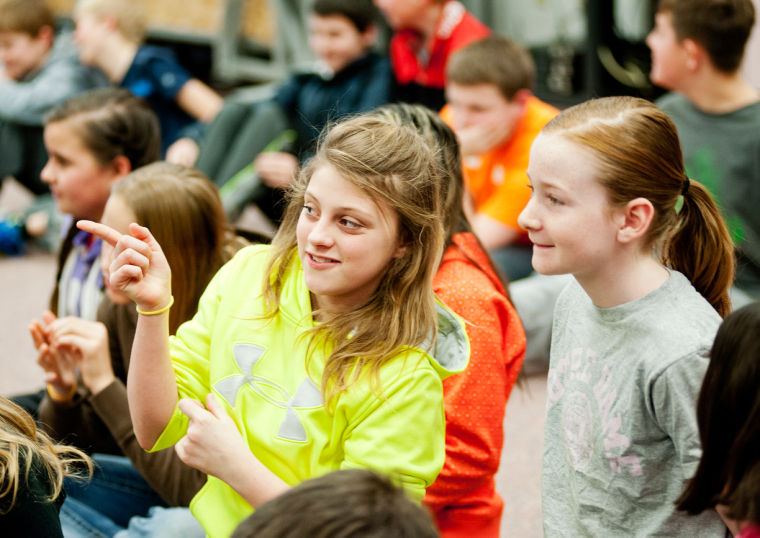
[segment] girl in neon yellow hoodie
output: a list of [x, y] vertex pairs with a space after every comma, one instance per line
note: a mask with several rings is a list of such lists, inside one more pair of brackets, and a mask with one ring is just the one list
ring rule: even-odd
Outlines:
[[439, 215], [436, 158], [418, 132], [381, 118], [359, 117], [335, 125], [323, 138], [315, 157], [294, 182], [284, 221], [271, 245], [245, 248], [215, 276], [201, 299], [198, 313], [169, 339], [167, 321], [171, 302], [170, 272], [160, 248], [147, 229], [134, 224], [124, 237], [98, 223], [80, 224], [114, 246], [109, 275], [111, 286], [121, 290], [137, 303], [139, 316], [127, 386], [135, 433], [143, 448], [157, 450], [173, 445], [182, 460], [210, 475], [208, 482], [191, 502], [191, 509], [210, 536], [228, 536], [253, 509], [302, 480], [342, 468], [371, 468], [392, 475], [418, 500], [443, 466], [445, 433], [441, 378], [465, 368], [470, 348], [460, 320], [434, 299], [431, 281], [441, 257], [443, 236]]

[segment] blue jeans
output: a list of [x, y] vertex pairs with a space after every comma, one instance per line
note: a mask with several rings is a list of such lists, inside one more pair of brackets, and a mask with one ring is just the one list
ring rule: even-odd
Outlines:
[[137, 471], [128, 458], [101, 454], [96, 454], [92, 456], [96, 468], [92, 478], [89, 482], [67, 479], [64, 484], [67, 497], [61, 508], [61, 520], [65, 538], [84, 538], [111, 537], [119, 530], [127, 527], [132, 516], [145, 516], [152, 506], [165, 506], [165, 502], [152, 489]]
[[205, 538], [206, 534], [203, 528], [187, 508], [176, 507], [172, 508], [157, 507], [150, 508], [147, 517], [136, 516], [131, 519], [127, 528], [116, 533], [113, 538], [159, 538], [170, 537], [193, 538]]

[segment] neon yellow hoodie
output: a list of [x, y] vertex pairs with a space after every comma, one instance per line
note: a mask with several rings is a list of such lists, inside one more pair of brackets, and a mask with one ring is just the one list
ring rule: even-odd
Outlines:
[[[289, 485], [342, 468], [370, 468], [395, 476], [412, 497], [420, 500], [442, 467], [445, 455], [445, 424], [441, 378], [465, 369], [470, 349], [461, 321], [449, 311], [439, 307], [439, 335], [434, 357], [416, 348], [408, 348], [381, 368], [381, 393], [372, 390], [367, 375], [336, 399], [331, 415], [324, 407], [319, 386], [326, 357], [317, 350], [306, 368], [307, 339], [298, 336], [312, 326], [310, 298], [297, 255], [284, 277], [280, 312], [273, 318], [261, 319], [266, 309], [260, 292], [270, 246], [254, 246], [242, 250], [216, 274], [201, 298], [197, 315], [181, 326], [169, 345], [180, 397], [188, 397], [204, 402], [207, 394], [213, 390], [235, 422], [256, 458]], [[238, 524], [254, 509], [227, 484], [212, 476], [194, 498], [189, 507], [211, 537], [229, 536]], [[175, 408], [174, 415], [152, 449], [157, 450], [173, 445], [186, 433], [188, 418]]]

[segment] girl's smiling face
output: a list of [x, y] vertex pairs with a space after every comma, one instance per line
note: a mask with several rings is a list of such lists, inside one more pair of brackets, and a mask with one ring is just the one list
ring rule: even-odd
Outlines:
[[518, 219], [520, 226], [527, 230], [533, 245], [532, 263], [535, 270], [543, 274], [573, 274], [583, 285], [583, 280], [615, 274], [617, 255], [617, 232], [621, 223], [619, 212], [609, 204], [607, 190], [597, 181], [598, 173], [595, 156], [586, 149], [557, 134], [540, 134], [535, 140], [531, 149], [528, 171], [533, 195]]
[[390, 262], [405, 253], [399, 239], [399, 218], [397, 213], [382, 200], [374, 200], [352, 183], [341, 176], [335, 168], [327, 163], [316, 168], [312, 175], [305, 193], [304, 204], [296, 229], [299, 254], [303, 267], [306, 284], [312, 295], [313, 307], [332, 312], [340, 312], [359, 307], [367, 301], [380, 283]]
[[43, 135], [45, 145], [49, 158], [41, 173], [41, 179], [49, 185], [60, 211], [80, 219], [99, 221], [109, 196], [111, 187], [122, 175], [115, 163], [101, 164], [95, 156], [82, 142], [73, 124], [74, 118], [46, 124]]

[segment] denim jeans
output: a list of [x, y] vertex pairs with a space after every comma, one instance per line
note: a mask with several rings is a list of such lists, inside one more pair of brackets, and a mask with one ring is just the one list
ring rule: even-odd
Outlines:
[[117, 533], [123, 527], [118, 526], [109, 518], [105, 516], [93, 508], [75, 499], [67, 497], [60, 510], [60, 520], [64, 538], [109, 538]]
[[66, 538], [91, 538], [103, 536], [111, 537], [119, 530], [127, 527], [132, 516], [146, 516], [151, 506], [165, 506], [164, 501], [151, 488], [134, 467], [128, 458], [101, 454], [94, 454], [93, 459], [95, 469], [92, 479], [87, 482], [67, 478], [64, 485], [67, 497], [61, 508], [62, 527]]
[[161, 538], [168, 537], [191, 538], [205, 538], [206, 534], [203, 528], [191, 513], [189, 509], [180, 507], [166, 508], [156, 506], [150, 509], [146, 517], [135, 516], [131, 519], [127, 528], [116, 533], [113, 538]]

